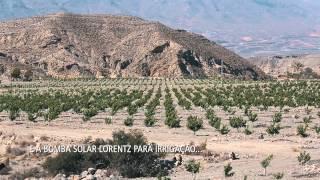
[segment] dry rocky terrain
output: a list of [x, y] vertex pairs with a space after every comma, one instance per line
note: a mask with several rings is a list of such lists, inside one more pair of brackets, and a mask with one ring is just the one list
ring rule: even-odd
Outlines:
[[[287, 76], [287, 73], [298, 73], [301, 71], [303, 71], [308, 68], [312, 69], [313, 72], [319, 75], [320, 75], [320, 55], [316, 54], [311, 54], [309, 55], [298, 55], [284, 56], [262, 57], [257, 57], [249, 59], [249, 60], [267, 74], [275, 78], [277, 78], [283, 76]], [[304, 66], [300, 68], [302, 69], [297, 69], [295, 65], [296, 63], [300, 63]]]
[[143, 76], [158, 77], [177, 77], [188, 76], [197, 77], [214, 76], [221, 71], [222, 63], [224, 73], [234, 77], [249, 79], [262, 79], [266, 78], [264, 73], [241, 57], [202, 36], [182, 30], [175, 30], [156, 22], [150, 22], [136, 17], [103, 15], [76, 15], [63, 13], [45, 16], [22, 19], [0, 23], [0, 75], [7, 78], [14, 67], [19, 67], [24, 71], [32, 68], [35, 77], [41, 77], [45, 76], [69, 78], [80, 77], [139, 77]]

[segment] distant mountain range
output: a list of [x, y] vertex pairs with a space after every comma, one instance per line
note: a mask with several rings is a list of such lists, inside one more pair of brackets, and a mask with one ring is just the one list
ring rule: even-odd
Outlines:
[[147, 19], [159, 21], [174, 28], [185, 29], [201, 34], [239, 53], [244, 56], [250, 56], [268, 54], [292, 54], [311, 53], [320, 51], [320, 1], [314, 0], [174, 0], [70, 0], [0, 0], [0, 21], [30, 16], [47, 14], [59, 12], [67, 12], [87, 14], [123, 14], [137, 16]]

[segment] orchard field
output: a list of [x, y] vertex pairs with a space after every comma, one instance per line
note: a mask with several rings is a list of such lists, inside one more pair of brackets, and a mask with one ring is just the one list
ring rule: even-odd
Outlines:
[[[6, 151], [2, 153], [19, 164], [12, 167], [16, 171], [27, 166], [38, 166], [25, 163], [36, 161], [31, 157], [26, 155], [28, 145], [24, 146], [19, 145], [19, 141], [34, 141], [39, 136], [39, 142], [56, 144], [61, 143], [81, 142], [85, 139], [106, 138], [111, 137], [112, 131], [138, 129], [147, 137], [149, 141], [164, 145], [178, 145], [193, 144], [202, 149], [202, 153], [183, 155], [185, 160], [194, 159], [201, 164], [200, 171], [197, 175], [197, 179], [242, 179], [246, 178], [252, 179], [320, 179], [320, 81], [267, 81], [263, 82], [204, 79], [147, 79], [55, 80], [24, 82], [15, 82], [8, 84], [0, 84], [0, 106], [1, 146], [6, 148], [10, 145], [20, 149], [23, 153], [11, 154]], [[170, 174], [171, 179], [188, 179], [191, 175], [182, 166], [174, 169]]]

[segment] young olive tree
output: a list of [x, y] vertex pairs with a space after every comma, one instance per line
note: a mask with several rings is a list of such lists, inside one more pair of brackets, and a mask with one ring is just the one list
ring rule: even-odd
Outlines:
[[272, 154], [268, 156], [268, 157], [261, 161], [261, 165], [264, 169], [264, 176], [267, 176], [267, 167], [269, 167], [272, 159], [273, 159], [273, 155]]
[[194, 180], [196, 179], [196, 174], [199, 173], [200, 169], [200, 162], [196, 162], [195, 160], [192, 160], [188, 161], [185, 165], [185, 167], [188, 172], [192, 173], [193, 179]]
[[187, 119], [187, 125], [188, 129], [192, 130], [194, 133], [194, 134], [203, 127], [203, 120], [199, 118], [196, 116], [189, 116]]
[[232, 172], [232, 168], [233, 169], [231, 165], [231, 163], [229, 163], [225, 166], [224, 167], [224, 174], [226, 178], [234, 176], [235, 172]]

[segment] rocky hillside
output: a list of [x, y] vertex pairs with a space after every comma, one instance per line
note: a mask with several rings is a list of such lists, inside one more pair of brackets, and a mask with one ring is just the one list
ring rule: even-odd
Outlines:
[[159, 23], [146, 21], [142, 19], [128, 16], [94, 15], [76, 15], [63, 13], [40, 17], [36, 17], [0, 23], [0, 68], [0, 74], [8, 75], [13, 67], [20, 66], [22, 70], [33, 69], [34, 75], [66, 78], [85, 77], [89, 76], [102, 77], [141, 77], [145, 76], [158, 77], [178, 77], [187, 76], [198, 77], [215, 76], [220, 70], [222, 60], [224, 64], [224, 73], [234, 77], [250, 79], [261, 79], [266, 77], [263, 72], [239, 56], [202, 36], [181, 30], [174, 30]]
[[[299, 73], [303, 72], [308, 73], [314, 73], [318, 75], [320, 75], [320, 55], [318, 54], [314, 54], [312, 55], [298, 55], [284, 56], [262, 57], [257, 57], [249, 59], [253, 64], [260, 68], [267, 74], [274, 77], [282, 77], [287, 75], [287, 73]], [[300, 67], [298, 67], [300, 66], [296, 64], [301, 64]]]

